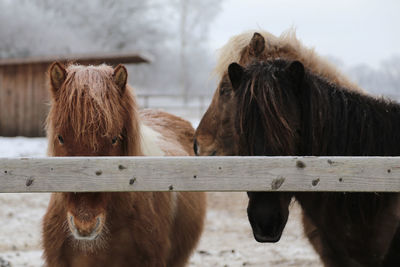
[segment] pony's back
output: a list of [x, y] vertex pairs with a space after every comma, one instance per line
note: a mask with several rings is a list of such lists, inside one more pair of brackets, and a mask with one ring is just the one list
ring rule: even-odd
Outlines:
[[185, 155], [190, 156], [194, 156], [193, 147], [193, 143], [194, 129], [191, 124], [187, 121], [181, 118], [166, 112], [161, 111], [157, 110], [145, 109], [138, 112], [141, 118], [143, 123], [157, 132], [162, 133], [161, 140], [157, 143], [167, 156], [181, 156]]

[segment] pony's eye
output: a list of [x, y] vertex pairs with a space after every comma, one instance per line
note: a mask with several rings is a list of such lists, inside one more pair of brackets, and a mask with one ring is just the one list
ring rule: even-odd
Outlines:
[[112, 139], [112, 143], [113, 145], [117, 143], [118, 139], [117, 135], [116, 137], [115, 137]]
[[64, 144], [64, 140], [62, 136], [60, 135], [57, 136], [58, 139], [60, 144]]
[[224, 95], [229, 94], [229, 93], [231, 90], [231, 88], [227, 87], [221, 87], [220, 91], [220, 95]]

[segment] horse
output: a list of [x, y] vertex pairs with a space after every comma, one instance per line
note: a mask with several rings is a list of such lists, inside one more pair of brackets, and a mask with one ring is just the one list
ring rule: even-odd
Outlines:
[[[220, 79], [219, 88], [222, 89], [231, 86], [227, 74], [228, 66], [233, 62], [238, 62], [245, 67], [255, 61], [261, 61], [279, 59], [283, 59], [291, 61], [300, 61], [306, 68], [324, 79], [330, 83], [340, 86], [344, 89], [357, 92], [361, 94], [368, 94], [364, 90], [352, 82], [333, 65], [317, 54], [313, 48], [308, 48], [297, 38], [294, 30], [290, 29], [277, 37], [266, 31], [248, 31], [232, 37], [220, 50], [214, 73]], [[218, 151], [223, 151], [219, 147], [223, 147], [224, 155], [237, 155], [237, 136], [234, 136], [235, 131], [231, 130], [232, 124], [228, 121], [221, 121], [219, 115], [215, 114], [217, 109], [221, 107], [219, 90], [218, 88], [214, 94], [213, 99], [201, 122], [196, 132], [196, 138], [194, 144], [194, 150], [200, 155], [216, 155]], [[266, 192], [261, 193], [249, 193], [249, 204], [257, 203], [261, 199], [279, 203], [284, 206], [290, 201], [291, 197], [282, 193], [278, 193], [280, 200], [278, 201], [276, 193]], [[320, 241], [312, 234], [316, 229], [308, 218], [306, 214], [302, 213], [305, 231], [307, 236], [314, 236], [310, 241], [317, 251]], [[230, 112], [232, 107], [228, 107], [220, 112]], [[284, 211], [283, 219], [287, 220], [288, 211]], [[218, 140], [223, 140], [223, 142], [217, 142], [216, 136], [219, 136]], [[275, 240], [280, 240], [278, 236]], [[230, 151], [227, 150], [229, 145]], [[206, 123], [202, 123], [203, 119]]]
[[[225, 134], [214, 135], [213, 155], [270, 156], [400, 156], [400, 104], [387, 100], [374, 97], [341, 87], [310, 71], [300, 61], [275, 60], [257, 61], [245, 67], [233, 62], [228, 68], [226, 80], [222, 80], [216, 93], [219, 97], [214, 99], [207, 112], [214, 116], [204, 116], [195, 134], [195, 139], [216, 130], [206, 126], [214, 125], [210, 120], [216, 120], [224, 122], [225, 131], [231, 135], [229, 140], [224, 140]], [[288, 218], [290, 200], [293, 196], [300, 204], [305, 214], [305, 223], [310, 222], [314, 230], [307, 235], [326, 266], [400, 266], [400, 233], [399, 229], [400, 215], [400, 195], [396, 193], [335, 193], [321, 192], [317, 193], [291, 192], [266, 194], [257, 192], [249, 192], [248, 217], [256, 240], [263, 242], [278, 242]], [[202, 144], [196, 141], [197, 154], [202, 152]]]
[[[205, 213], [205, 193], [183, 192], [98, 192], [78, 193], [69, 192], [52, 194], [43, 222], [42, 234], [45, 263], [52, 267], [77, 266], [150, 266], [154, 267], [185, 266], [199, 239], [203, 228]], [[194, 130], [189, 122], [165, 112], [150, 110], [139, 111], [131, 88], [127, 83], [127, 70], [122, 64], [114, 68], [106, 65], [92, 66], [69, 65], [68, 67], [56, 62], [52, 64], [49, 70], [51, 101], [51, 107], [47, 118], [48, 156], [180, 156], [193, 155], [192, 147]]]

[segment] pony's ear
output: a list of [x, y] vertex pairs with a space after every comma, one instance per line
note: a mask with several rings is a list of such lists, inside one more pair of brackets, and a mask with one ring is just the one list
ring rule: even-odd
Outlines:
[[64, 65], [58, 62], [54, 62], [50, 67], [49, 70], [51, 86], [51, 90], [55, 93], [58, 91], [66, 79], [67, 75]]
[[250, 55], [257, 57], [264, 51], [265, 45], [265, 40], [263, 36], [259, 33], [255, 32], [249, 44], [249, 51]]
[[236, 63], [231, 63], [228, 68], [228, 72], [229, 78], [231, 82], [233, 89], [236, 90], [238, 89], [242, 80], [244, 73], [244, 68], [240, 65]]
[[291, 78], [292, 77], [294, 84], [300, 85], [302, 82], [304, 78], [305, 72], [303, 64], [299, 61], [294, 61], [290, 63], [286, 69], [286, 70], [289, 74]]
[[125, 88], [126, 88], [127, 80], [128, 75], [127, 70], [123, 65], [120, 64], [114, 68], [113, 79], [113, 80], [118, 87], [121, 91], [122, 92], [124, 92]]

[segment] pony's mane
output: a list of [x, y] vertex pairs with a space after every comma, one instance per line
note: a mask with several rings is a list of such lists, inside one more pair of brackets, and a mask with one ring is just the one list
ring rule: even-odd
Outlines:
[[249, 44], [255, 31], [259, 33], [265, 38], [265, 43], [264, 56], [268, 59], [279, 59], [279, 58], [292, 61], [297, 60], [303, 63], [304, 66], [314, 73], [324, 78], [330, 82], [341, 86], [348, 89], [360, 92], [364, 92], [362, 89], [352, 82], [344, 75], [337, 70], [335, 66], [317, 54], [313, 48], [305, 47], [297, 37], [294, 29], [289, 29], [277, 37], [268, 32], [260, 30], [253, 30], [231, 37], [227, 43], [219, 50], [219, 54], [216, 66], [213, 73], [221, 79], [232, 62], [240, 62], [241, 57], [245, 49]]
[[[255, 146], [266, 145], [258, 143], [260, 139], [268, 140], [268, 145], [277, 146], [279, 155], [292, 155], [296, 152], [304, 156], [395, 156], [400, 155], [400, 148], [397, 135], [392, 132], [400, 132], [400, 105], [391, 101], [355, 92], [328, 82], [323, 78], [306, 69], [303, 80], [298, 92], [294, 92], [289, 76], [278, 77], [276, 73], [283, 72], [290, 62], [283, 60], [258, 62], [248, 66], [245, 73], [245, 83], [241, 85], [238, 95], [238, 126], [245, 138], [247, 149], [251, 150]], [[294, 116], [293, 111], [289, 107], [298, 103], [300, 124], [295, 126], [287, 119]], [[296, 127], [300, 130], [301, 135], [299, 140], [294, 140]], [[301, 147], [294, 149], [297, 141]], [[290, 75], [289, 72], [281, 75]]]
[[[98, 147], [98, 137], [103, 137], [112, 138], [116, 136], [126, 139], [134, 138], [131, 135], [139, 136], [138, 131], [136, 104], [135, 99], [132, 94], [132, 88], [127, 85], [121, 97], [121, 91], [117, 86], [113, 80], [113, 68], [107, 65], [91, 66], [69, 65], [66, 69], [67, 73], [67, 78], [62, 86], [55, 94], [52, 105], [46, 122], [49, 135], [59, 132], [71, 132], [76, 138], [80, 138], [84, 136], [89, 145], [95, 149]], [[127, 148], [127, 154], [136, 153], [131, 151], [138, 149]], [[130, 146], [138, 146], [139, 142], [136, 140], [135, 144], [130, 144]], [[127, 131], [131, 131], [128, 135]]]

